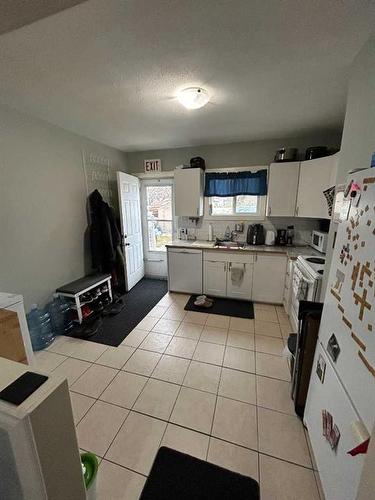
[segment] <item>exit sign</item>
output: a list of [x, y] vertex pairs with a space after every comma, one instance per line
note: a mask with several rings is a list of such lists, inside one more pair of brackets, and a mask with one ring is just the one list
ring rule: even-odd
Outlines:
[[148, 173], [161, 172], [161, 160], [159, 159], [147, 159], [149, 160], [144, 160], [144, 169], [145, 173]]

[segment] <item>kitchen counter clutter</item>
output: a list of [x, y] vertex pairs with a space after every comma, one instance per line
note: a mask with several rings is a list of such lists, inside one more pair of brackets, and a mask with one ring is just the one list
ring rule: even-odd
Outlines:
[[311, 255], [312, 249], [306, 246], [287, 247], [283, 246], [247, 245], [236, 248], [232, 247], [228, 248], [217, 247], [214, 242], [177, 240], [167, 245], [168, 259], [168, 282], [170, 291], [198, 294], [203, 293], [211, 296], [224, 297], [263, 302], [282, 304], [284, 299], [286, 278], [290, 263], [299, 256], [307, 253]]

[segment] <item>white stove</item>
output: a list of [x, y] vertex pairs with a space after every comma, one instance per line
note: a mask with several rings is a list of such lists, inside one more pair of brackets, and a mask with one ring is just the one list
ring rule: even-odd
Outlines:
[[298, 257], [294, 265], [292, 284], [291, 309], [290, 319], [295, 331], [298, 331], [298, 312], [300, 299], [301, 300], [320, 302], [321, 286], [325, 263], [325, 257], [312, 255], [304, 255]]
[[306, 273], [314, 279], [322, 279], [324, 271], [325, 263], [325, 257], [319, 256], [309, 256], [311, 255], [305, 256], [306, 255], [297, 257], [298, 266], [302, 268]]

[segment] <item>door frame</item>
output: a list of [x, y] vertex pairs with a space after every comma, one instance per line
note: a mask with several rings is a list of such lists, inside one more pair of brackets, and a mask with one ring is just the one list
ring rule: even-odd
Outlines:
[[[175, 193], [174, 186], [174, 180], [172, 176], [171, 177], [140, 179], [140, 192], [141, 212], [141, 216], [143, 240], [143, 250], [145, 266], [145, 275], [153, 276], [154, 277], [167, 278], [167, 251], [159, 250], [149, 250], [148, 243], [148, 232], [146, 212], [146, 186], [160, 186], [164, 185], [171, 186], [172, 190], [172, 240], [176, 239], [177, 218], [175, 215], [175, 208], [174, 197]], [[149, 272], [151, 267], [156, 267], [157, 271], [157, 274]]]

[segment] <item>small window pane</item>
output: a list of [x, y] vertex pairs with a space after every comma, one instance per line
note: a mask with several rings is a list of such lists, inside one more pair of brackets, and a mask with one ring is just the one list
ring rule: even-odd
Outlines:
[[153, 221], [148, 221], [148, 234], [149, 250], [160, 251], [165, 251], [165, 244], [172, 242], [172, 222], [166, 221], [159, 221], [155, 220]]
[[172, 220], [172, 186], [147, 186], [146, 190], [147, 208], [147, 219], [162, 219]]
[[211, 208], [211, 215], [232, 215], [234, 212], [234, 198], [232, 197], [212, 197], [210, 198]]
[[253, 214], [257, 213], [258, 209], [258, 198], [257, 196], [245, 195], [238, 195], [240, 196], [236, 196], [236, 213], [239, 214], [243, 214], [241, 213], [248, 214]]

